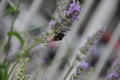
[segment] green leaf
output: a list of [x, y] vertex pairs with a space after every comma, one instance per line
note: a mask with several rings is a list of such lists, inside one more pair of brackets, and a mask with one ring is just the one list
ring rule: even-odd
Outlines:
[[17, 37], [21, 44], [22, 46], [24, 42], [24, 40], [19, 33], [15, 31], [10, 31], [12, 32], [8, 32], [8, 36], [13, 36]]
[[8, 67], [9, 66], [8, 63], [4, 62], [0, 64], [0, 80], [6, 80], [7, 77]]
[[2, 17], [5, 17], [10, 14], [14, 12], [13, 8], [9, 7], [11, 8], [8, 8], [8, 9], [4, 14]]
[[12, 13], [18, 13], [19, 11], [19, 9], [13, 5], [9, 3], [9, 8], [7, 9], [2, 17], [6, 17], [8, 15]]

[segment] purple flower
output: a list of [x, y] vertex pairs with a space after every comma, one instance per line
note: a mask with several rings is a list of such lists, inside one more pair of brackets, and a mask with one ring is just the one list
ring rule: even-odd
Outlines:
[[84, 68], [87, 70], [89, 69], [89, 65], [86, 61], [82, 61], [81, 63], [80, 61], [79, 67], [83, 67]]
[[73, 1], [70, 5], [69, 9], [63, 13], [65, 13], [65, 15], [72, 15], [72, 19], [73, 21], [78, 20], [78, 17], [81, 11], [82, 11], [82, 7], [81, 9], [79, 2], [75, 0], [73, 0]]
[[76, 0], [73, 0], [73, 3], [71, 3], [69, 8], [68, 11], [69, 14], [74, 12], [75, 11], [81, 12], [81, 8], [79, 4]]
[[113, 72], [107, 75], [107, 80], [118, 80], [120, 77], [120, 76], [117, 72], [113, 71]]
[[14, 55], [11, 50], [10, 52], [9, 50], [8, 59], [12, 60], [12, 59]]
[[78, 17], [75, 15], [73, 15], [72, 18], [73, 21], [78, 20]]
[[56, 24], [55, 23], [52, 19], [49, 23], [50, 27], [52, 27]]
[[97, 55], [97, 49], [93, 46], [92, 45], [89, 49], [89, 51], [96, 59]]
[[85, 61], [81, 61], [83, 62], [80, 62], [76, 69], [76, 72], [70, 76], [70, 80], [83, 80], [81, 76], [82, 75], [88, 71], [90, 67], [88, 63]]
[[115, 60], [114, 62], [113, 60], [112, 66], [115, 66], [113, 67], [117, 66], [118, 62]]
[[102, 32], [105, 32], [106, 30], [106, 26], [103, 26], [101, 29]]
[[[78, 17], [82, 9], [80, 6], [79, 2], [77, 0], [73, 0], [72, 3], [71, 2], [68, 8], [68, 9], [63, 12], [64, 15], [63, 15], [56, 20], [55, 22], [53, 21], [50, 22], [49, 25], [51, 28], [51, 29], [55, 34], [52, 39], [52, 41], [58, 41], [63, 39], [63, 38], [65, 33], [70, 30], [70, 28], [72, 24], [72, 22], [75, 22], [73, 21], [78, 20]], [[63, 37], [61, 34], [64, 35]]]
[[77, 68], [76, 72], [77, 74], [81, 74], [89, 70], [89, 64], [85, 61], [81, 61], [83, 62], [80, 62]]

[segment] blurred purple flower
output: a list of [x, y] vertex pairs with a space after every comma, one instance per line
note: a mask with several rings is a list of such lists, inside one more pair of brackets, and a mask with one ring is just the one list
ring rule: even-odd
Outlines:
[[89, 49], [89, 52], [95, 57], [97, 57], [97, 49], [93, 46], [92, 45]]
[[70, 14], [76, 11], [81, 12], [81, 8], [79, 4], [76, 0], [73, 0], [73, 3], [70, 4], [70, 6], [68, 10], [68, 14]]
[[108, 74], [106, 80], [120, 80], [120, 76], [117, 72], [113, 71], [112, 73]]
[[118, 64], [116, 60], [114, 62], [113, 60], [112, 66], [114, 66], [114, 67]]
[[8, 59], [12, 60], [13, 56], [13, 55], [12, 51], [9, 51], [8, 55]]
[[73, 21], [78, 20], [78, 17], [77, 16], [79, 15], [75, 16], [77, 15], [73, 15], [72, 18]]
[[81, 11], [82, 11], [82, 7], [81, 9], [79, 2], [75, 0], [72, 1], [74, 2], [71, 3], [69, 8], [68, 11], [65, 11], [65, 15], [72, 15], [72, 19], [73, 21], [78, 20], [78, 17]]
[[77, 68], [76, 72], [77, 74], [81, 74], [89, 70], [89, 64], [85, 61], [81, 61], [83, 62], [80, 62]]
[[82, 9], [80, 6], [79, 1], [77, 0], [73, 0], [70, 4], [67, 10], [64, 10], [63, 15], [61, 17], [57, 18], [57, 19], [54, 23], [53, 19], [49, 24], [49, 25], [51, 28], [51, 29], [55, 34], [51, 40], [52, 41], [58, 41], [63, 39], [65, 35], [66, 32], [70, 30], [71, 24], [72, 26], [73, 21], [78, 20], [78, 17]]
[[81, 74], [82, 75], [89, 70], [90, 66], [89, 65], [86, 61], [81, 61], [83, 62], [80, 62], [76, 69], [76, 72], [70, 76], [70, 80], [84, 80], [81, 78]]
[[55, 23], [52, 19], [49, 23], [50, 27], [52, 27], [56, 24]]
[[87, 71], [89, 68], [89, 64], [85, 61], [83, 61], [79, 63], [79, 67], [82, 67], [86, 69]]
[[40, 58], [40, 61], [42, 64], [46, 64], [46, 62], [45, 58]]
[[103, 32], [105, 32], [107, 28], [105, 27], [107, 26], [103, 26], [101, 30]]

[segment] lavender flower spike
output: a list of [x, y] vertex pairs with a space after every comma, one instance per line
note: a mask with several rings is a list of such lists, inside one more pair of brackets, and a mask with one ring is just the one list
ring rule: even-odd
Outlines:
[[89, 70], [89, 64], [85, 61], [81, 61], [83, 62], [80, 62], [77, 68], [76, 72], [77, 74], [81, 74]]
[[106, 79], [107, 80], [120, 80], [120, 75], [116, 72], [114, 71], [108, 75]]
[[107, 75], [106, 80], [120, 80], [120, 65], [118, 60], [118, 62], [116, 61], [112, 62], [114, 63], [112, 66], [112, 70], [111, 68], [112, 71]]
[[86, 61], [82, 61], [82, 63], [81, 61], [76, 69], [76, 71], [72, 76], [71, 74], [70, 80], [81, 80], [81, 75], [82, 75], [88, 71], [90, 67], [88, 63]]
[[50, 28], [55, 34], [53, 37], [52, 41], [54, 41], [63, 40], [61, 39], [65, 36], [66, 32], [70, 30], [70, 27], [74, 21], [78, 20], [78, 17], [80, 13], [82, 8], [81, 8], [79, 3], [78, 0], [73, 0], [72, 3], [71, 2], [67, 10], [63, 11], [63, 13], [64, 15], [56, 20], [57, 21], [51, 21], [49, 24]]
[[73, 21], [78, 20], [78, 16], [80, 12], [81, 14], [82, 8], [80, 6], [79, 2], [75, 0], [73, 0], [73, 3], [71, 3], [69, 8], [68, 11], [67, 10], [65, 14], [68, 15], [74, 14], [72, 16], [72, 19]]

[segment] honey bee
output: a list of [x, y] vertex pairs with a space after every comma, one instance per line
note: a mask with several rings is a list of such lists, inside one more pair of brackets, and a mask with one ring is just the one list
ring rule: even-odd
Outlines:
[[52, 40], [55, 41], [57, 41], [62, 40], [65, 35], [64, 32], [59, 32], [61, 33], [57, 33], [54, 35]]

